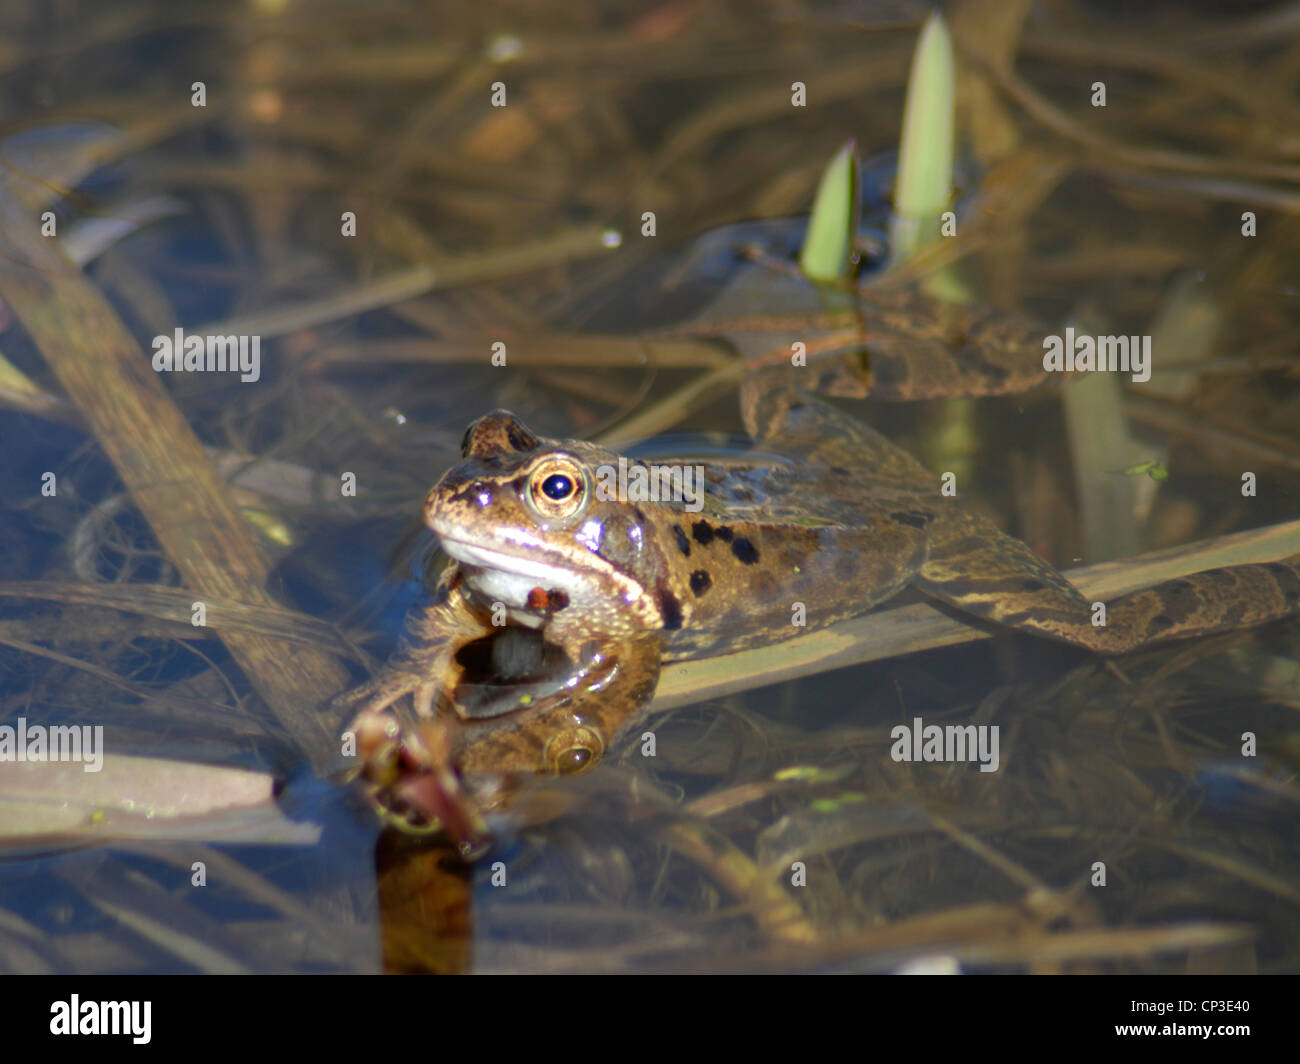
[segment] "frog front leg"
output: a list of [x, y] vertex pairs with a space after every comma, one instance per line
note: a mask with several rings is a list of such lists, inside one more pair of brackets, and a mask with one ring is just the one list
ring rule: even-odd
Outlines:
[[490, 837], [483, 814], [505, 810], [522, 776], [541, 774], [569, 775], [593, 767], [624, 726], [649, 702], [657, 682], [662, 646], [659, 632], [592, 640], [577, 623], [549, 625], [544, 635], [562, 649], [570, 665], [546, 680], [506, 687], [504, 696], [468, 716], [460, 702], [462, 671], [455, 661], [455, 653], [472, 641], [504, 632], [487, 624], [462, 592], [454, 565], [444, 576], [434, 600], [412, 623], [406, 645], [380, 675], [335, 702], [356, 712], [351, 726], [361, 767], [357, 771], [378, 811], [393, 825], [412, 833], [448, 832], [467, 853], [478, 849]]
[[1300, 610], [1300, 554], [1275, 562], [1210, 569], [1134, 592], [1106, 602], [1105, 624], [1095, 624], [1092, 604], [1060, 573], [1020, 542], [973, 515], [951, 515], [932, 525], [929, 557], [912, 581], [919, 590], [970, 614], [1006, 626], [1070, 643], [1103, 654], [1120, 654], [1146, 646], [1252, 626], [1285, 617]]
[[459, 568], [453, 564], [443, 572], [431, 602], [412, 619], [401, 649], [373, 679], [337, 697], [330, 706], [339, 719], [351, 718], [344, 735], [352, 735], [357, 766], [354, 774], [361, 779], [378, 811], [408, 831], [435, 830], [446, 824], [465, 841], [486, 834], [479, 813], [464, 797], [456, 781], [450, 756], [454, 741], [446, 721], [438, 719], [438, 706], [447, 703], [458, 669], [453, 659], [457, 649], [492, 631], [462, 591]]
[[365, 683], [336, 697], [331, 705], [341, 719], [349, 712], [357, 717], [379, 714], [393, 707], [408, 694], [413, 695], [417, 715], [427, 718], [432, 715], [432, 704], [439, 690], [447, 684], [454, 654], [460, 647], [492, 630], [462, 590], [459, 566], [453, 563], [443, 571], [430, 603], [409, 620], [401, 647], [380, 672]]
[[[467, 856], [480, 851], [491, 840], [485, 814], [507, 811], [523, 779], [541, 774], [570, 775], [593, 768], [626, 724], [650, 701], [657, 682], [662, 646], [656, 635], [644, 635], [586, 650], [584, 662], [542, 694], [536, 684], [518, 707], [493, 717], [461, 719], [444, 712], [408, 727], [378, 731], [362, 774], [374, 803], [391, 824], [413, 834], [446, 831]], [[373, 720], [359, 718], [357, 747], [362, 748]]]

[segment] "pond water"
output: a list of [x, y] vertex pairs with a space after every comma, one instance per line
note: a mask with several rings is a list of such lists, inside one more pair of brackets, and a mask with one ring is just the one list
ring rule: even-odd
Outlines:
[[[443, 4], [327, 4], [33, 5], [4, 12], [0, 310], [0, 727], [81, 727], [105, 758], [101, 773], [0, 761], [0, 969], [12, 971], [891, 971], [906, 963], [983, 972], [1276, 972], [1300, 967], [1300, 673], [1293, 620], [1109, 659], [1020, 634], [880, 655], [869, 647], [900, 619], [857, 639], [856, 665], [775, 682], [787, 651], [655, 704], [588, 775], [530, 784], [490, 851], [468, 866], [446, 844], [388, 833], [334, 770], [335, 732], [314, 707], [382, 661], [443, 563], [418, 521], [424, 493], [456, 461], [467, 422], [503, 406], [547, 436], [623, 441], [640, 454], [745, 455], [735, 379], [708, 380], [731, 355], [722, 342], [649, 334], [703, 312], [748, 263], [738, 244], [790, 260], [824, 164], [852, 137], [863, 159], [862, 283], [889, 257], [889, 203], [909, 59], [928, 4]], [[1290, 86], [1300, 39], [1268, 30], [1268, 5], [1156, 7], [1062, 1], [1031, 4], [1021, 25], [997, 2], [957, 5], [958, 228], [937, 268], [966, 287], [971, 304], [1097, 335], [1151, 337], [1153, 371], [997, 398], [842, 404], [959, 484], [966, 503], [1064, 570], [1285, 523], [1300, 511], [1296, 365], [1296, 114]], [[150, 509], [149, 492], [201, 482], [165, 415], [118, 419], [134, 359], [231, 484], [222, 503], [249, 518], [236, 540], [207, 535], [209, 510]], [[897, 728], [923, 723], [998, 728], [997, 765], [898, 760]], [[242, 371], [152, 372], [153, 355], [206, 333], [249, 337]], [[196, 590], [208, 549], [271, 589], [268, 599]], [[32, 306], [108, 307], [114, 331]], [[62, 242], [55, 268], [32, 258], [42, 224]]]

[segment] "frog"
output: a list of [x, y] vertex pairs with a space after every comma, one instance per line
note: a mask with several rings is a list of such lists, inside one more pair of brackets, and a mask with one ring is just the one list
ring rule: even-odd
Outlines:
[[[835, 372], [757, 362], [741, 388], [741, 418], [755, 445], [754, 457], [704, 463], [700, 498], [649, 502], [607, 497], [599, 488], [602, 471], [633, 460], [589, 441], [543, 437], [505, 409], [474, 419], [463, 436], [460, 460], [436, 483], [423, 503], [423, 519], [449, 559], [429, 603], [412, 620], [404, 646], [378, 676], [340, 699], [338, 707], [352, 714], [360, 776], [375, 807], [405, 831], [447, 832], [468, 854], [491, 843], [490, 815], [507, 810], [521, 779], [534, 775], [567, 776], [591, 770], [625, 734], [652, 700], [660, 669], [675, 662], [777, 643], [867, 612], [910, 588], [971, 620], [1111, 655], [1279, 619], [1300, 608], [1300, 558], [1204, 571], [1116, 598], [1099, 627], [1090, 600], [1030, 547], [942, 490], [941, 480], [901, 447], [823, 395], [863, 368], [852, 357]], [[461, 649], [510, 631], [529, 633], [555, 652], [561, 668], [510, 688], [504, 697], [471, 707], [462, 696]]]

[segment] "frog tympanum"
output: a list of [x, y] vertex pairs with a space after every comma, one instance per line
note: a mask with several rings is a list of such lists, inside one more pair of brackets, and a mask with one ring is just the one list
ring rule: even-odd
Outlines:
[[[1108, 654], [1276, 619], [1300, 607], [1300, 558], [1202, 572], [1110, 601], [1105, 626], [1094, 626], [1090, 605], [1065, 577], [1021, 543], [941, 493], [938, 477], [868, 426], [799, 387], [795, 369], [754, 372], [741, 390], [745, 425], [767, 456], [761, 461], [706, 465], [704, 495], [698, 504], [607, 500], [596, 489], [599, 468], [618, 465], [619, 455], [591, 443], [541, 438], [505, 410], [474, 420], [463, 437], [462, 460], [428, 493], [423, 516], [450, 558], [431, 604], [413, 619], [404, 648], [377, 678], [340, 699], [352, 714], [362, 777], [378, 805], [410, 830], [443, 828], [466, 844], [487, 835], [482, 813], [505, 806], [518, 773], [576, 773], [593, 766], [653, 695], [661, 663], [777, 642], [864, 612], [908, 587], [983, 620]], [[499, 699], [471, 706], [461, 694], [463, 648], [513, 629], [540, 639], [563, 668], [521, 667], [528, 676]], [[791, 625], [794, 602], [806, 605], [806, 627]]]

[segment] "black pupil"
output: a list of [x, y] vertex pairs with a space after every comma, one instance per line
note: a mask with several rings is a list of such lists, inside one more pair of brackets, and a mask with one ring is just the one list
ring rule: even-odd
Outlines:
[[553, 474], [545, 479], [542, 485], [542, 492], [553, 501], [562, 501], [573, 493], [574, 487], [572, 479], [564, 474]]
[[569, 774], [579, 771], [591, 760], [591, 751], [583, 747], [575, 747], [567, 750], [560, 756], [557, 767], [561, 774]]

